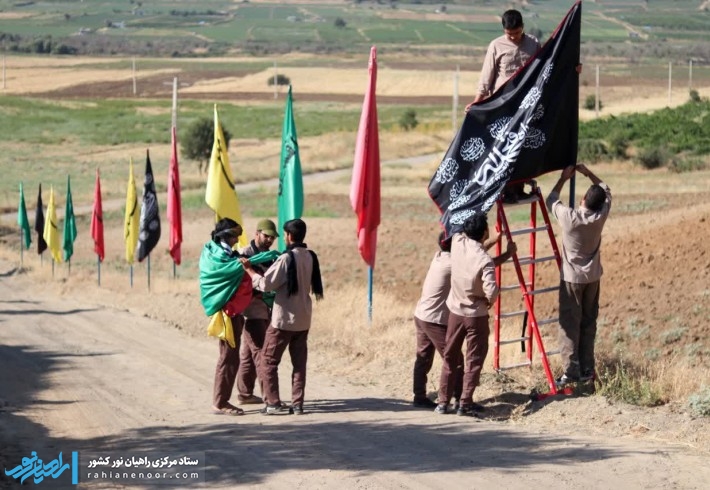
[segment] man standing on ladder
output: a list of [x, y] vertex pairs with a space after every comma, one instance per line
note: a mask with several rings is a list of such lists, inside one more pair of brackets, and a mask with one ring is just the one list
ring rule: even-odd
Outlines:
[[[559, 222], [563, 235], [562, 267], [559, 294], [560, 351], [564, 372], [556, 381], [557, 386], [561, 387], [572, 382], [587, 381], [594, 378], [594, 347], [600, 295], [600, 279], [603, 271], [600, 258], [601, 234], [611, 208], [611, 193], [609, 187], [584, 165], [570, 166], [563, 170], [560, 178], [546, 199], [546, 206]], [[592, 183], [577, 209], [565, 206], [560, 199], [560, 192], [565, 183], [576, 171], [590, 179]]]

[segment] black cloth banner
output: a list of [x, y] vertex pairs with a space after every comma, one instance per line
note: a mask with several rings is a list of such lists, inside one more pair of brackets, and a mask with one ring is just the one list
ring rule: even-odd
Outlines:
[[139, 225], [139, 230], [137, 258], [140, 263], [146, 258], [157, 244], [159, 240], [161, 232], [160, 224], [159, 209], [152, 168], [148, 152], [147, 150], [145, 176], [143, 193]]
[[442, 213], [441, 222], [448, 236], [461, 230], [463, 222], [473, 214], [487, 214], [508, 182], [525, 181], [546, 173], [576, 164], [578, 135], [578, 117], [579, 91], [577, 67], [580, 55], [581, 2], [577, 2], [539, 52], [490, 98], [471, 107], [428, 187], [429, 195]]
[[41, 184], [40, 182], [38, 193], [37, 204], [35, 216], [35, 230], [37, 233], [37, 253], [41, 255], [47, 248], [47, 244], [43, 237], [45, 222], [44, 211], [43, 207], [42, 196]]

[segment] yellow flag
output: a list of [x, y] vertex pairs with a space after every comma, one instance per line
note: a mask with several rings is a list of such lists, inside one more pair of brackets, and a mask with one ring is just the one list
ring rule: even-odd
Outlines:
[[49, 248], [53, 260], [58, 263], [62, 262], [62, 257], [58, 225], [53, 188], [50, 188], [50, 194], [45, 223], [43, 233], [43, 237]]
[[127, 185], [126, 204], [124, 222], [124, 234], [126, 259], [129, 264], [133, 264], [135, 251], [138, 240], [140, 211], [138, 205], [132, 158], [130, 160], [128, 187]]
[[[216, 103], [214, 109], [214, 141], [209, 165], [205, 200], [208, 205], [216, 214], [216, 221], [222, 218], [231, 218], [244, 227], [242, 216], [236, 192], [234, 188], [234, 180], [229, 161], [228, 152], [220, 123]], [[243, 248], [249, 244], [245, 232], [239, 238], [238, 245]]]

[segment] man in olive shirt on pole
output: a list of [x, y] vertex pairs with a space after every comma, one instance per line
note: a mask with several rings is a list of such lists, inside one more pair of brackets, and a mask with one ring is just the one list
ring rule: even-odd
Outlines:
[[[563, 170], [560, 178], [545, 201], [547, 207], [559, 222], [563, 235], [562, 265], [559, 298], [560, 347], [564, 372], [557, 382], [559, 388], [571, 382], [591, 380], [594, 376], [594, 347], [600, 295], [600, 279], [603, 273], [600, 256], [601, 238], [603, 228], [611, 209], [611, 193], [609, 187], [583, 164], [570, 166]], [[560, 199], [560, 192], [565, 182], [574, 174], [575, 170], [590, 179], [592, 183], [577, 209], [565, 206]]]
[[[273, 293], [265, 293], [254, 288], [251, 302], [242, 314], [246, 320], [243, 333], [243, 341], [240, 353], [240, 360], [237, 378], [238, 400], [240, 404], [262, 404], [262, 399], [254, 394], [258, 366], [265, 335], [271, 316], [271, 305], [273, 301]], [[248, 246], [237, 250], [242, 257], [250, 257], [258, 253], [269, 251], [275, 240], [279, 236], [275, 223], [267, 218], [257, 222], [257, 228], [255, 236]], [[257, 271], [263, 274], [273, 262], [269, 262], [253, 266]]]

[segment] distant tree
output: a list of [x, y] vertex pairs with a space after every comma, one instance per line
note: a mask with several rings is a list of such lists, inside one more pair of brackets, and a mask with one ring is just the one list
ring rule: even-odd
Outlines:
[[291, 84], [290, 78], [282, 74], [277, 74], [275, 77], [271, 76], [267, 81], [267, 85], [271, 86], [275, 85], [280, 86], [287, 86]]
[[337, 17], [334, 21], [334, 26], [338, 28], [345, 28], [347, 24], [345, 20], [340, 17]]
[[400, 127], [406, 131], [413, 129], [418, 125], [418, 121], [416, 117], [416, 111], [413, 109], [407, 109], [402, 115], [399, 120]]
[[534, 27], [527, 30], [527, 32], [532, 36], [536, 38], [542, 43], [544, 34], [542, 30], [536, 27]]
[[[590, 94], [585, 98], [584, 107], [585, 109], [590, 110], [595, 110], [596, 104], [596, 96], [592, 94]], [[603, 105], [601, 99], [599, 101], [599, 110], [602, 110]]]
[[[198, 161], [198, 170], [200, 174], [207, 170], [208, 165], [214, 141], [214, 121], [210, 118], [200, 118], [188, 127], [186, 132], [181, 139], [182, 156]], [[222, 124], [222, 129], [225, 140], [225, 145], [228, 147], [231, 135], [227, 129]]]

